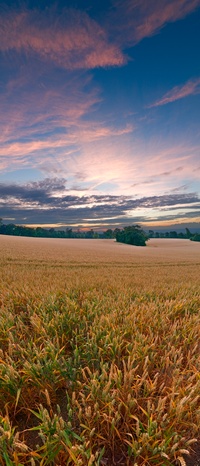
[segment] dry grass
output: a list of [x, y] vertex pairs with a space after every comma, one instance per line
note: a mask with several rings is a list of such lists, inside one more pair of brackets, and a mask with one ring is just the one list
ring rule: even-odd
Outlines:
[[0, 270], [0, 302], [1, 306], [0, 337], [0, 465], [19, 465], [103, 465], [160, 465], [184, 464], [192, 451], [196, 449], [196, 441], [199, 437], [200, 414], [199, 403], [200, 382], [199, 369], [200, 245], [186, 240], [161, 239], [149, 241], [145, 249], [117, 243], [111, 240], [67, 240], [8, 237], [0, 236], [1, 265]]

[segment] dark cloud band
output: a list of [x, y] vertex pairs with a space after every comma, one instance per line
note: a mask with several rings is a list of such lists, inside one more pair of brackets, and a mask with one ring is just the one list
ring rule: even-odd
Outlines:
[[174, 193], [160, 196], [142, 197], [138, 199], [131, 198], [127, 196], [101, 195], [86, 195], [82, 196], [66, 194], [66, 180], [57, 178], [52, 179], [48, 178], [38, 182], [29, 183], [25, 185], [10, 184], [0, 184], [0, 208], [1, 216], [14, 218], [16, 223], [22, 224], [27, 223], [64, 223], [68, 224], [79, 223], [84, 223], [90, 220], [92, 222], [103, 221], [107, 218], [107, 224], [117, 218], [123, 223], [132, 222], [130, 215], [131, 210], [136, 221], [144, 221], [145, 219], [140, 213], [140, 209], [156, 209], [159, 218], [159, 212], [163, 213], [165, 219], [169, 219], [177, 207], [180, 211], [179, 218], [184, 216], [181, 211], [187, 209], [187, 216], [191, 217], [195, 215], [199, 215], [200, 209], [200, 199], [198, 195], [194, 193], [182, 194]]

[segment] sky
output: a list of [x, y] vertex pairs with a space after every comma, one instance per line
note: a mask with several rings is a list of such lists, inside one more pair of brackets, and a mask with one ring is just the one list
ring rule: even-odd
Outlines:
[[192, 226], [196, 231], [200, 226], [200, 43], [200, 0], [55, 0], [29, 0], [4, 2], [0, 1], [0, 216], [5, 223], [47, 227], [97, 229], [115, 228], [138, 223], [145, 229], [162, 227], [169, 230], [174, 224], [181, 228]]

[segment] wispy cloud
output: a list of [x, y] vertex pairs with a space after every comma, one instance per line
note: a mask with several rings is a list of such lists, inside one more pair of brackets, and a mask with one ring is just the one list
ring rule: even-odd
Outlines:
[[74, 135], [74, 137], [83, 142], [91, 143], [97, 140], [101, 140], [102, 138], [106, 138], [122, 136], [133, 132], [134, 130], [134, 126], [130, 124], [120, 128], [116, 128], [107, 126], [104, 125], [106, 124], [91, 123], [92, 122], [84, 124], [83, 122], [80, 126], [80, 130], [77, 129]]
[[161, 181], [163, 177], [167, 177], [172, 176], [178, 172], [182, 171], [183, 169], [183, 167], [179, 166], [179, 167], [172, 169], [174, 170], [167, 171], [160, 173], [156, 174], [152, 177], [150, 176], [148, 180], [144, 180], [140, 182], [136, 183], [133, 184], [132, 187], [136, 187], [144, 185], [152, 185], [158, 182], [158, 180]]
[[90, 77], [71, 73], [64, 77], [61, 71], [51, 71], [51, 81], [48, 80], [48, 74], [50, 71], [47, 66], [41, 73], [34, 69], [30, 66], [29, 72], [24, 68], [17, 78], [10, 80], [0, 94], [0, 103], [1, 107], [0, 120], [1, 131], [0, 132], [0, 142], [7, 142], [22, 138], [30, 139], [32, 137], [40, 138], [40, 135], [47, 136], [60, 129], [64, 130], [76, 124], [80, 119], [91, 111], [95, 105], [101, 101], [99, 89], [92, 84]]
[[124, 54], [123, 49], [128, 46], [132, 46], [143, 39], [157, 33], [167, 23], [179, 20], [195, 10], [200, 4], [200, 0], [154, 0], [147, 2], [140, 0], [113, 0], [114, 8], [108, 11], [101, 24], [92, 18], [85, 12], [77, 9], [65, 8], [59, 12], [54, 5], [44, 11], [35, 9], [29, 10], [25, 8], [1, 11], [0, 22], [0, 50], [5, 54], [14, 51], [19, 55], [23, 54], [27, 57], [33, 58], [37, 57], [42, 61], [54, 63], [58, 67], [71, 70], [103, 68], [115, 66], [122, 66], [128, 62], [128, 57]]
[[[63, 82], [63, 71], [51, 72], [52, 80], [48, 82], [48, 68], [37, 75], [36, 71], [32, 74], [27, 72], [26, 78], [20, 75], [8, 82], [4, 92], [0, 93], [0, 103], [1, 107], [0, 118], [0, 164], [1, 170], [13, 170], [24, 167], [37, 168], [46, 173], [68, 173], [71, 169], [71, 176], [76, 178], [76, 172], [83, 171], [83, 166], [86, 170], [86, 174], [82, 173], [87, 180], [95, 159], [94, 172], [98, 165], [98, 183], [100, 173], [102, 174], [104, 168], [99, 163], [103, 156], [99, 151], [106, 152], [105, 157], [110, 167], [108, 173], [116, 173], [117, 161], [115, 156], [109, 163], [107, 148], [110, 144], [114, 147], [121, 147], [119, 141], [134, 131], [133, 125], [127, 124], [114, 126], [99, 118], [95, 121], [95, 110], [101, 101], [100, 91], [93, 83], [90, 76], [78, 72], [68, 73]], [[96, 183], [97, 177], [96, 172], [95, 181], [93, 175], [90, 183]], [[93, 156], [92, 151], [96, 151]]]
[[43, 12], [38, 10], [26, 10], [3, 12], [0, 18], [0, 50], [5, 53], [13, 50], [19, 53], [24, 53], [28, 56], [37, 56], [43, 60], [50, 61], [63, 68], [74, 69], [92, 69], [98, 67], [117, 66], [122, 65], [126, 62], [126, 58], [117, 46], [109, 41], [105, 31], [98, 23], [88, 16], [85, 12], [71, 9], [64, 9], [60, 15], [52, 7]]
[[185, 185], [182, 185], [178, 187], [172, 189], [171, 191], [174, 193], [179, 193], [185, 191], [187, 191], [189, 187], [186, 183]]
[[111, 13], [108, 23], [108, 27], [113, 34], [118, 33], [117, 41], [121, 44], [125, 44], [131, 46], [140, 41], [146, 37], [149, 37], [155, 34], [169, 22], [174, 22], [184, 17], [194, 11], [198, 7], [200, 6], [200, 0], [162, 0], [162, 2], [159, 0], [143, 1], [145, 0], [112, 0], [115, 7], [114, 13]]
[[115, 126], [96, 119], [95, 108], [101, 105], [101, 94], [94, 84], [90, 77], [77, 73], [68, 74], [63, 85], [62, 71], [56, 71], [50, 84], [46, 80], [46, 74], [27, 76], [27, 83], [24, 76], [20, 76], [8, 82], [5, 92], [0, 94], [0, 102], [2, 111], [0, 115], [0, 166], [2, 171], [12, 171], [23, 168], [39, 170], [43, 176], [61, 175], [68, 177], [72, 193], [78, 189], [83, 192], [89, 189], [91, 193], [101, 192], [124, 193], [135, 193], [139, 195], [151, 194], [165, 191], [194, 177], [193, 168], [199, 152], [199, 146], [194, 146], [188, 142], [174, 145], [167, 145], [159, 140], [152, 140], [147, 147], [143, 147], [143, 143], [134, 137], [134, 125], [127, 124]]
[[200, 92], [200, 78], [196, 79], [187, 81], [184, 85], [180, 86], [176, 86], [173, 88], [168, 92], [160, 99], [146, 107], [149, 108], [165, 105], [192, 95], [199, 94]]
[[175, 21], [184, 17], [188, 14], [195, 10], [200, 4], [200, 0], [163, 0], [161, 3], [160, 0], [155, 0], [152, 2], [146, 2], [140, 1], [141, 12], [144, 14], [145, 20], [142, 24], [138, 24], [136, 28], [136, 40], [140, 40], [144, 38], [150, 36], [154, 34], [163, 27], [166, 23]]

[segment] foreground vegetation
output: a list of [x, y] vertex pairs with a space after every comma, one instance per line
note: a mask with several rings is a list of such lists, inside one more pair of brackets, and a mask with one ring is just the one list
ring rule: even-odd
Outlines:
[[[199, 245], [190, 243], [195, 253], [192, 259], [177, 260], [175, 252], [173, 262], [166, 259], [152, 256], [151, 261], [141, 260], [134, 256], [133, 247], [110, 242], [116, 249], [112, 256], [110, 244], [105, 252], [98, 253], [99, 240], [92, 250], [92, 258], [84, 243], [83, 250], [72, 256], [70, 243], [66, 243], [66, 250], [52, 239], [47, 251], [45, 240], [17, 239], [9, 238], [2, 246], [1, 253], [0, 286], [0, 302], [1, 308], [0, 333], [0, 464], [8, 466], [17, 465], [83, 465], [88, 466], [103, 465], [185, 465], [195, 449], [199, 438], [200, 413], [199, 400], [200, 387], [199, 368], [199, 354], [200, 262]], [[124, 254], [131, 249], [126, 261]]]

